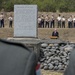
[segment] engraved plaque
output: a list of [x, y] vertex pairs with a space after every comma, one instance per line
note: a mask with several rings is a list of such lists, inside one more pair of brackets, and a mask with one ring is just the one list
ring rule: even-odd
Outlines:
[[14, 37], [37, 37], [37, 5], [14, 5]]

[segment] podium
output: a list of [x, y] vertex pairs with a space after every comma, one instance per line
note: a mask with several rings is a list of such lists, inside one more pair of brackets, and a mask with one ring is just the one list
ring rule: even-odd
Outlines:
[[50, 39], [58, 39], [58, 37], [56, 36], [50, 36]]

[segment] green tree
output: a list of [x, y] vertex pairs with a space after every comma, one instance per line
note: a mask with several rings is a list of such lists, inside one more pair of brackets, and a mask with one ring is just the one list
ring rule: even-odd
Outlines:
[[48, 11], [46, 12], [50, 11], [55, 12], [57, 10], [59, 10], [61, 12], [70, 12], [75, 11], [75, 0], [0, 0], [0, 9], [4, 9], [3, 8], [7, 11], [13, 11], [14, 7], [14, 4], [37, 4], [38, 6], [38, 10], [41, 11]]

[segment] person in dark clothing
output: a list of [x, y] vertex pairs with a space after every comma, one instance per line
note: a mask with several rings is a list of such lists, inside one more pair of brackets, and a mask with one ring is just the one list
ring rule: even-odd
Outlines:
[[65, 28], [65, 17], [63, 15], [62, 20], [62, 28]]
[[64, 75], [75, 75], [75, 49], [73, 50], [72, 51], [70, 57], [69, 63], [64, 73]]
[[45, 18], [45, 28], [48, 27], [49, 29], [49, 18], [48, 14]]
[[61, 29], [61, 15], [59, 13], [59, 16], [57, 17], [58, 27], [57, 25], [58, 29], [60, 27]]
[[73, 26], [75, 29], [75, 17], [74, 15], [73, 22]]
[[42, 14], [41, 19], [41, 27], [44, 28], [44, 16]]
[[56, 29], [52, 32], [52, 36], [56, 36], [59, 37], [59, 32], [58, 34], [57, 29]]
[[4, 15], [5, 14], [1, 13], [1, 27], [5, 28], [4, 27]]
[[72, 14], [68, 19], [68, 28], [72, 28], [73, 27], [72, 24], [73, 23]]
[[12, 27], [13, 19], [12, 15], [10, 15], [8, 19], [9, 21], [9, 27]]
[[52, 27], [55, 28], [55, 22], [54, 15], [52, 15], [51, 20], [51, 29]]

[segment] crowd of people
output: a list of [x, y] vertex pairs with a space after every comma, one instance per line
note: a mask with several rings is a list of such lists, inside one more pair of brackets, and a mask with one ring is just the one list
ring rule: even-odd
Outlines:
[[58, 28], [66, 28], [66, 23], [67, 21], [68, 25], [67, 27], [70, 28], [75, 28], [75, 16], [70, 15], [68, 18], [65, 18], [65, 16], [61, 16], [60, 13], [56, 18], [54, 15], [48, 16], [50, 15], [47, 15], [43, 16], [45, 15], [38, 16], [38, 27], [41, 28], [53, 28], [57, 27]]
[[[3, 13], [1, 13], [0, 16], [0, 28], [4, 28], [5, 26], [5, 22], [4, 24], [5, 20], [4, 22], [5, 17]], [[9, 22], [9, 27], [12, 27], [13, 19], [12, 15], [11, 14], [8, 18]]]
[[[59, 13], [57, 17], [56, 18], [54, 14], [51, 15], [51, 16], [47, 14], [48, 15], [43, 15], [43, 14], [39, 16], [38, 17], [38, 27], [41, 28], [67, 28], [65, 27], [70, 28], [75, 28], [75, 16], [69, 15], [69, 17], [67, 19], [65, 16], [61, 16]], [[5, 17], [4, 13], [0, 13], [0, 28], [4, 28], [5, 26]], [[13, 21], [13, 16], [10, 14], [8, 18], [9, 23], [9, 27], [12, 27]], [[66, 22], [67, 22], [67, 23], [66, 24]], [[66, 27], [66, 25], [67, 25], [67, 26]]]

